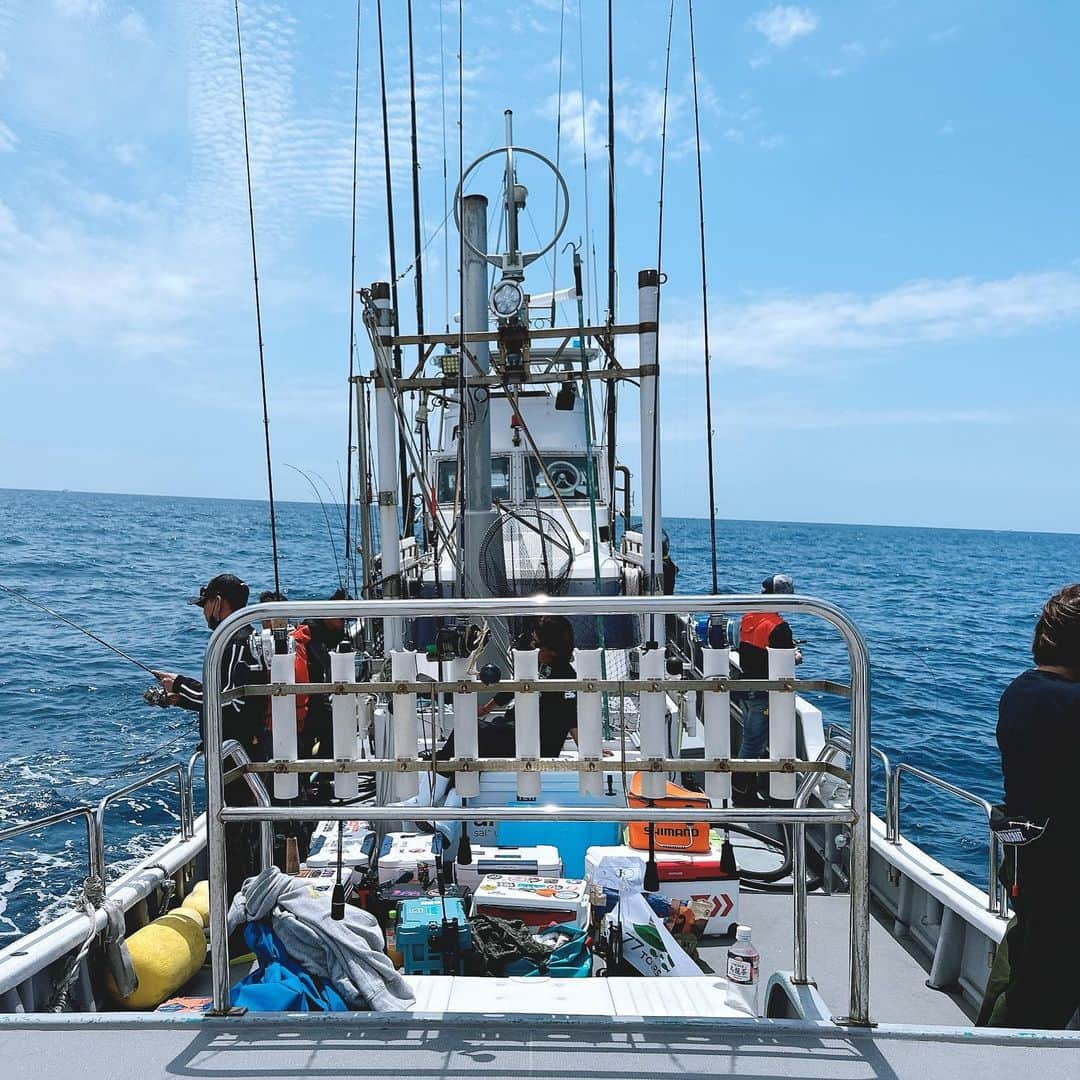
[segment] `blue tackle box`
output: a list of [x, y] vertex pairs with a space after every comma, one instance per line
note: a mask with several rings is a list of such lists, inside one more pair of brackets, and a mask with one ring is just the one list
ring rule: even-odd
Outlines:
[[[404, 900], [398, 912], [396, 944], [403, 957], [403, 970], [408, 974], [442, 974], [444, 969], [442, 953], [432, 946], [432, 938], [441, 935], [444, 902], [440, 897]], [[461, 953], [471, 949], [471, 934], [462, 899], [448, 896], [445, 900], [445, 913], [448, 920], [458, 919], [458, 946]]]

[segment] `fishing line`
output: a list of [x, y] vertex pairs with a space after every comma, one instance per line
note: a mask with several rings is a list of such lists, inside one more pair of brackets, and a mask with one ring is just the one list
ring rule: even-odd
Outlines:
[[711, 370], [708, 307], [704, 205], [702, 162], [693, 6], [692, 0], [688, 0], [688, 9], [694, 106], [694, 115], [697, 167], [703, 330], [704, 338], [704, 363], [708, 466], [708, 487], [709, 493], [712, 591], [715, 596], [718, 592], [716, 504], [714, 465], [714, 438], [712, 417]]
[[239, 6], [239, 0], [234, 0], [241, 96], [250, 234], [258, 340], [268, 491], [275, 593], [281, 593], [280, 585], [275, 505], [273, 486], [267, 392], [257, 259], [248, 127]]
[[[332, 527], [324, 501], [317, 487], [311, 477], [303, 470], [296, 466], [289, 463], [285, 463], [287, 467], [301, 475], [308, 483], [316, 497], [322, 510], [330, 541], [334, 560], [337, 579], [340, 587], [346, 588], [347, 578], [343, 578]], [[348, 537], [348, 530], [345, 535]]]
[[156, 671], [122, 650], [106, 641], [99, 636], [48, 606], [11, 587], [0, 583], [0, 589], [9, 594], [45, 612], [95, 641], [127, 661], [157, 678]]

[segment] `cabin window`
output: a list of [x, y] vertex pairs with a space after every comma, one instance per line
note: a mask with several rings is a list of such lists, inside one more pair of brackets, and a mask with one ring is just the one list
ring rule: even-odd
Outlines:
[[[531, 455], [526, 459], [525, 482], [525, 500], [555, 499], [557, 495], [565, 500], [586, 499], [589, 494], [589, 485], [586, 456], [567, 454], [542, 455], [544, 469]], [[600, 496], [595, 457], [592, 463], [593, 491]], [[556, 491], [551, 490], [548, 483], [549, 478]]]
[[[510, 501], [510, 457], [506, 455], [492, 456], [491, 468], [492, 500]], [[455, 498], [457, 473], [457, 458], [443, 459], [438, 463], [437, 480], [437, 498], [439, 503], [453, 503]]]

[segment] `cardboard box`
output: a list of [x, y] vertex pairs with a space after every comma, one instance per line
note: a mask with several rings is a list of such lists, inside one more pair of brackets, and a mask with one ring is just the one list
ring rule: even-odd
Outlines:
[[[656, 851], [656, 861], [660, 884], [659, 892], [665, 896], [688, 903], [692, 900], [705, 901], [709, 906], [705, 934], [712, 936], [733, 933], [738, 920], [739, 880], [726, 876], [721, 865], [721, 842], [714, 842], [708, 853], [701, 855]], [[645, 865], [649, 854], [628, 846], [612, 847], [592, 847], [586, 854], [586, 877], [592, 881], [600, 860], [606, 856], [633, 857]]]

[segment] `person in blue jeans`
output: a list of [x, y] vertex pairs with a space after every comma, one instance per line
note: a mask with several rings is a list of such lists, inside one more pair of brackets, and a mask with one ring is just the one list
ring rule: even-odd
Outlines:
[[[778, 613], [754, 612], [744, 615], [740, 623], [739, 640], [739, 662], [742, 679], [768, 679], [768, 648], [795, 648], [790, 626]], [[769, 693], [765, 691], [741, 691], [732, 695], [743, 711], [743, 734], [738, 756], [745, 759], [766, 757], [768, 753], [769, 723]], [[762, 582], [762, 594], [793, 594], [795, 590], [792, 577], [775, 573]], [[796, 664], [802, 661], [801, 652], [796, 649]], [[744, 790], [750, 790], [749, 785], [736, 784]], [[747, 782], [752, 779], [745, 774]]]

